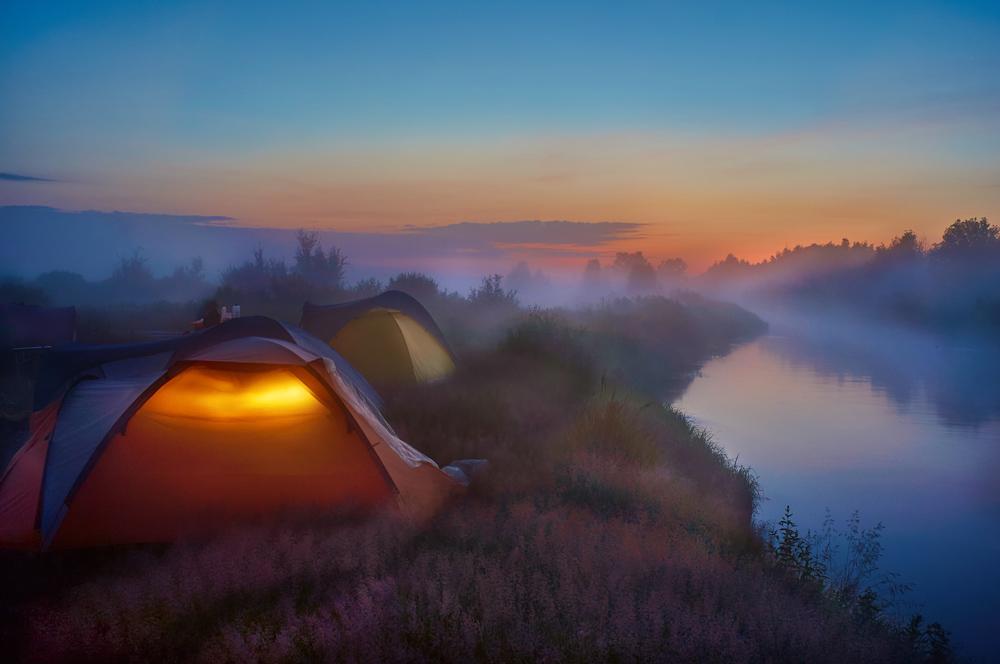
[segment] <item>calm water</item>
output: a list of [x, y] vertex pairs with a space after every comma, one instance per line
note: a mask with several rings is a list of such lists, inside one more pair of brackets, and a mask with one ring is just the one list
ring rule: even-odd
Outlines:
[[675, 405], [709, 428], [728, 453], [758, 471], [765, 495], [761, 518], [777, 521], [788, 504], [801, 530], [820, 527], [827, 507], [840, 525], [854, 511], [859, 509], [863, 528], [884, 522], [882, 570], [900, 573], [900, 581], [916, 584], [909, 598], [919, 604], [929, 621], [939, 620], [964, 646], [963, 653], [1000, 662], [1000, 657], [1000, 613], [1000, 349], [968, 344], [951, 344], [899, 331], [851, 328], [772, 321], [771, 333], [707, 364]]

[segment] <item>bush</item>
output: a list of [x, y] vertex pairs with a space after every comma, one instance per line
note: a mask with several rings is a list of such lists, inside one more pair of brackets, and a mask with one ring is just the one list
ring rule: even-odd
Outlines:
[[29, 283], [18, 277], [7, 276], [0, 279], [0, 302], [29, 305], [44, 306], [52, 306], [52, 302], [41, 287]]
[[439, 287], [435, 280], [423, 274], [415, 272], [405, 272], [390, 278], [387, 288], [389, 290], [398, 290], [410, 295], [426, 306], [437, 298], [439, 294]]
[[495, 275], [483, 277], [480, 287], [470, 289], [469, 301], [481, 307], [502, 308], [516, 308], [519, 303], [516, 290], [504, 290], [502, 285], [503, 275], [493, 274]]

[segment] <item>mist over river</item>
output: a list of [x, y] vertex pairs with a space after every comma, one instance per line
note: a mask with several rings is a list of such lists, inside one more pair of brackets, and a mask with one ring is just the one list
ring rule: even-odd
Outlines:
[[674, 404], [710, 430], [729, 454], [758, 473], [764, 496], [759, 519], [777, 521], [788, 504], [801, 533], [820, 528], [828, 507], [839, 528], [858, 509], [864, 529], [884, 523], [881, 570], [900, 574], [898, 581], [915, 585], [907, 597], [929, 622], [940, 621], [963, 647], [962, 653], [995, 662], [1000, 648], [995, 635], [1000, 616], [1000, 350], [995, 342], [946, 340], [901, 329], [853, 326], [831, 320], [764, 316], [772, 324], [768, 335], [735, 348], [730, 354], [709, 362]]

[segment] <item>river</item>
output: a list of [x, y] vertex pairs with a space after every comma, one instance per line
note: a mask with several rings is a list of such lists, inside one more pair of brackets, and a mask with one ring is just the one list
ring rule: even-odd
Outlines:
[[1000, 638], [994, 637], [1000, 624], [1000, 349], [973, 343], [952, 343], [902, 330], [850, 327], [834, 321], [772, 319], [770, 333], [706, 364], [675, 405], [710, 430], [727, 451], [758, 473], [765, 497], [758, 519], [778, 521], [788, 504], [801, 531], [820, 528], [828, 507], [839, 526], [857, 509], [864, 529], [883, 522], [881, 570], [899, 574], [898, 581], [915, 585], [906, 596], [930, 622], [940, 621], [963, 647], [961, 653], [999, 662]]

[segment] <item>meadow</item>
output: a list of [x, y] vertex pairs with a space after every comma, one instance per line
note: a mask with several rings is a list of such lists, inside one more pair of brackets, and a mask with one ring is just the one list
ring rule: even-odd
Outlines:
[[688, 296], [618, 300], [577, 311], [523, 309], [499, 287], [476, 298], [433, 297], [427, 302], [462, 358], [455, 376], [433, 385], [383, 388], [387, 419], [399, 435], [442, 465], [459, 458], [488, 458], [491, 471], [427, 523], [410, 522], [394, 511], [364, 516], [345, 510], [292, 512], [234, 526], [207, 539], [36, 555], [2, 551], [3, 639], [23, 661], [320, 661], [375, 662], [455, 661], [902, 662], [951, 661], [946, 630], [897, 615], [893, 579], [878, 572], [878, 532], [848, 531], [842, 552], [834, 528], [824, 534], [798, 534], [790, 515], [779, 525], [753, 522], [759, 491], [753, 471], [730, 459], [712, 437], [648, 390], [653, 381], [678, 385], [708, 357], [767, 328], [758, 318], [734, 306]]

